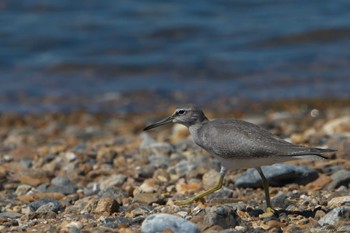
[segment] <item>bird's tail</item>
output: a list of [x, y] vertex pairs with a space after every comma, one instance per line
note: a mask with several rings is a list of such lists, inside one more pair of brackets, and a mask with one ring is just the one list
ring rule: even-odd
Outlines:
[[338, 150], [330, 149], [312, 148], [308, 148], [307, 150], [301, 151], [295, 154], [294, 156], [299, 159], [319, 160], [329, 159], [321, 154], [323, 153], [326, 153], [335, 152]]

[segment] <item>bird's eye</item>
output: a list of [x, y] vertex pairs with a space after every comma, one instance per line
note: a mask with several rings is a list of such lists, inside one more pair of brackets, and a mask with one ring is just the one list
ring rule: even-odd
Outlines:
[[185, 110], [180, 110], [177, 112], [179, 115], [183, 115], [185, 112]]

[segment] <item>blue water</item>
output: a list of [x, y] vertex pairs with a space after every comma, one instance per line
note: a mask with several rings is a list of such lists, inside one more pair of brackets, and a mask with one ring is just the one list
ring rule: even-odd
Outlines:
[[234, 105], [247, 100], [251, 101], [311, 98], [350, 98], [350, 1], [346, 0], [265, 0], [245, 1], [213, 0], [172, 1], [154, 0], [150, 1], [122, 0], [115, 1], [103, 0], [90, 1], [46, 0], [2, 0], [0, 6], [0, 111], [29, 112], [62, 111], [84, 108], [93, 111], [140, 111], [185, 102], [193, 102], [201, 104], [215, 104], [220, 100]]

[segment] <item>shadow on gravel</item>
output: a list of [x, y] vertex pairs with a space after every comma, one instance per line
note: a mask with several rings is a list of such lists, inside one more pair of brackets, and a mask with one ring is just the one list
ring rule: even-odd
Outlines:
[[[303, 216], [307, 218], [310, 217], [314, 218], [317, 211], [320, 210], [326, 213], [327, 213], [331, 210], [325, 209], [322, 208], [322, 207], [318, 207], [312, 210], [295, 211], [283, 210], [276, 210], [274, 214], [274, 216], [279, 216], [284, 214], [289, 215], [299, 215]], [[254, 209], [248, 208], [247, 211], [250, 216], [257, 217], [265, 212], [261, 209]]]

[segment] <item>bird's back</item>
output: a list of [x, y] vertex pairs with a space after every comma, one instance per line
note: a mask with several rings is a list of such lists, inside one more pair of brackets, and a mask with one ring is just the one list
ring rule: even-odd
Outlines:
[[318, 156], [323, 152], [328, 152], [317, 148], [310, 148], [298, 145], [292, 144], [270, 133], [270, 132], [263, 128], [248, 122], [237, 120], [232, 120], [218, 119], [205, 122], [199, 127], [191, 132], [196, 143], [209, 152], [222, 158], [233, 158], [237, 159], [260, 158], [272, 157], [276, 156], [281, 157], [290, 157], [308, 155], [314, 155]]

